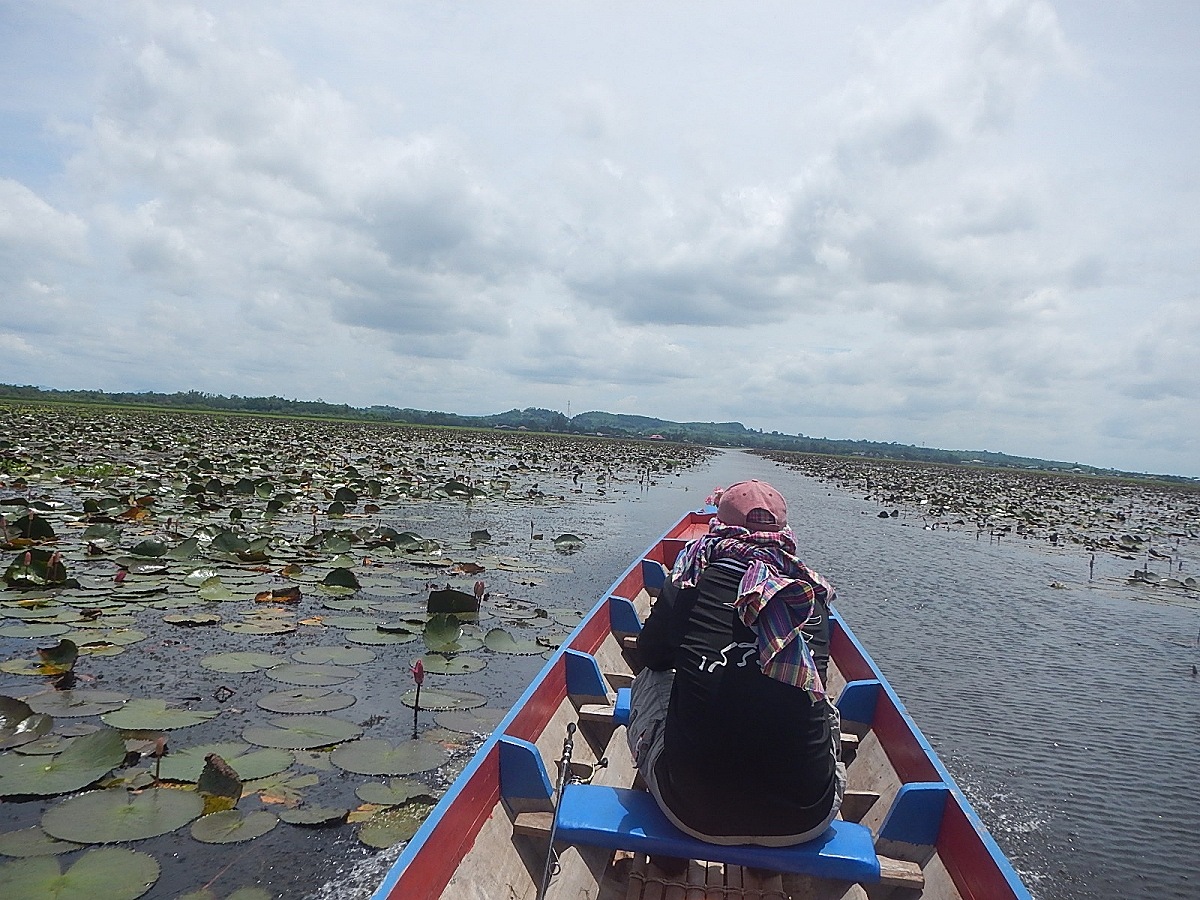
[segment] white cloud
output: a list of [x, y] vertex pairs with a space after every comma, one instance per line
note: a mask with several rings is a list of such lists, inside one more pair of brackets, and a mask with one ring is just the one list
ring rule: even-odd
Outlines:
[[[25, 147], [30, 114], [41, 116], [43, 136], [25, 154], [63, 153], [32, 168], [0, 153], [0, 284], [6, 309], [0, 340], [20, 379], [52, 385], [257, 393], [479, 412], [526, 405], [609, 409], [685, 420], [736, 419], [770, 430], [997, 449], [1104, 464], [1194, 472], [1197, 381], [1187, 348], [1196, 346], [1197, 206], [1191, 103], [1200, 68], [1158, 11], [1021, 1], [683, 6], [348, 3], [332, 18], [324, 4], [129, 2], [104, 5], [69, 2], [30, 9], [0, 47], [29, 66], [1, 65], [0, 134]], [[72, 48], [70, 66], [43, 64], [59, 40]]]

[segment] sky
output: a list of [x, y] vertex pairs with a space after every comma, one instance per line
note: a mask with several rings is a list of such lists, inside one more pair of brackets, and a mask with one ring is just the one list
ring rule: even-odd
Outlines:
[[1190, 0], [763, 0], [759, 2], [536, 2], [173, 0], [0, 0], [0, 382], [56, 388], [259, 395], [483, 414], [534, 406], [575, 414], [593, 409], [683, 421], [736, 421], [765, 431], [994, 451], [1138, 471], [1200, 476], [1200, 5]]

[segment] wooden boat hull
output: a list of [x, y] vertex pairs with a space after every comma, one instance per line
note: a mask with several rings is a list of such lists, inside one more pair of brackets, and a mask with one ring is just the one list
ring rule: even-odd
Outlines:
[[[551, 788], [570, 723], [578, 727], [572, 756], [574, 771], [594, 785], [630, 786], [635, 774], [622, 730], [613, 720], [614, 694], [630, 680], [637, 667], [633, 638], [647, 614], [663, 573], [687, 541], [706, 532], [711, 510], [686, 514], [622, 574], [554, 655], [480, 749], [401, 854], [373, 896], [375, 900], [449, 900], [453, 898], [532, 900], [540, 891], [552, 822]], [[638, 852], [556, 842], [557, 864], [546, 898], [736, 898], [924, 898], [986, 900], [1030, 897], [1021, 881], [863, 646], [835, 612], [832, 618], [829, 688], [842, 708], [850, 791], [842, 815], [868, 828], [884, 868], [882, 883], [862, 884], [800, 874], [778, 874], [738, 864], [692, 860], [683, 876], [665, 874]]]

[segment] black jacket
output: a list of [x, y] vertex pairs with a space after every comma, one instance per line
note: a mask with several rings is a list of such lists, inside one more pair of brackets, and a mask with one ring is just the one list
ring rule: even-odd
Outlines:
[[[806, 691], [763, 675], [758, 666], [755, 633], [743, 624], [732, 605], [744, 568], [729, 560], [708, 565], [695, 588], [679, 590], [668, 580], [639, 637], [638, 646], [643, 663], [655, 670], [676, 669], [666, 724], [665, 747], [655, 771], [664, 802], [681, 822], [704, 835], [792, 835], [811, 829], [826, 818], [834, 802], [836, 761], [832, 748], [827, 703], [813, 701]], [[817, 601], [820, 622], [806, 626], [810, 649], [824, 680], [828, 658], [828, 611]]]

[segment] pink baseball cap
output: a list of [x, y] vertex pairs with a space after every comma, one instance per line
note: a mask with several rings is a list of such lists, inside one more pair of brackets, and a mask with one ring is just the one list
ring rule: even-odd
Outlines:
[[787, 505], [782, 495], [767, 483], [754, 480], [749, 480], [732, 485], [721, 494], [718, 505], [717, 516], [724, 524], [746, 528], [751, 531], [777, 531], [787, 526]]

